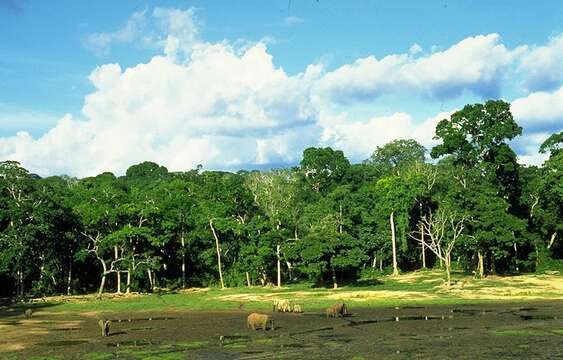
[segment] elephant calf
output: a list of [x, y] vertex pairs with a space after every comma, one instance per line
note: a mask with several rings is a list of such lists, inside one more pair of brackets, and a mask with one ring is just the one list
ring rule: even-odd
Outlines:
[[24, 312], [24, 317], [28, 319], [32, 317], [33, 311], [32, 309], [26, 309]]
[[101, 328], [102, 334], [102, 336], [109, 336], [111, 322], [112, 321], [100, 319], [98, 323], [100, 328]]
[[326, 317], [336, 317], [340, 316], [343, 317], [348, 314], [347, 308], [345, 304], [343, 303], [338, 303], [326, 309]]
[[272, 330], [274, 330], [274, 323], [272, 318], [268, 315], [256, 313], [253, 313], [248, 316], [247, 321], [247, 327], [252, 329], [253, 330], [257, 330], [255, 329], [262, 328], [265, 332], [267, 329], [268, 322], [270, 325]]

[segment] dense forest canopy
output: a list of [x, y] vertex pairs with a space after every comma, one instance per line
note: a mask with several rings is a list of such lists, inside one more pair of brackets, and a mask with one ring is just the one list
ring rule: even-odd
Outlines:
[[507, 102], [490, 100], [484, 104], [468, 105], [436, 126], [437, 145], [428, 154], [435, 160], [427, 161], [427, 150], [414, 140], [396, 140], [375, 149], [373, 155], [360, 164], [351, 164], [342, 151], [325, 148], [307, 148], [298, 167], [265, 171], [220, 172], [197, 169], [186, 172], [173, 172], [149, 161], [129, 167], [124, 177], [108, 173], [80, 180], [62, 175], [40, 179], [13, 161], [0, 161], [0, 296], [18, 296], [113, 291], [122, 292], [154, 290], [159, 287], [266, 285], [302, 281], [331, 286], [383, 273], [434, 267], [444, 268], [446, 280], [453, 269], [474, 272], [477, 277], [492, 273], [511, 273], [560, 269], [563, 255], [563, 174], [563, 133], [552, 134], [539, 148], [550, 156], [541, 167], [520, 165], [508, 142], [523, 132], [511, 115]]

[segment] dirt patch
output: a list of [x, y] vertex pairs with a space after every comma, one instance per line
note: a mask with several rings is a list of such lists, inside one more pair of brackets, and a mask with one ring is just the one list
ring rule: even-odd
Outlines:
[[[185, 358], [206, 359], [263, 359], [267, 358], [296, 359], [349, 358], [388, 358], [409, 359], [414, 357], [424, 359], [436, 358], [436, 348], [441, 358], [557, 358], [563, 355], [561, 344], [563, 333], [563, 303], [542, 301], [537, 303], [452, 306], [411, 306], [382, 308], [350, 307], [351, 316], [327, 319], [320, 311], [300, 314], [274, 313], [275, 331], [253, 331], [246, 328], [247, 311], [168, 311], [145, 313], [136, 311], [131, 319], [113, 322], [109, 337], [101, 337], [95, 318], [62, 314], [43, 316], [40, 320], [27, 322], [4, 318], [0, 331], [0, 349], [24, 360], [37, 355], [58, 358], [116, 358], [137, 359], [154, 358], [181, 359]], [[40, 331], [31, 337], [33, 331]]]

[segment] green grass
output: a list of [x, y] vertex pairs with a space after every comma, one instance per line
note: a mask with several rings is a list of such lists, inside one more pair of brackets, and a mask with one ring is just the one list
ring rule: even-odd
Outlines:
[[[492, 297], [472, 298], [461, 297], [459, 292], [451, 292], [443, 287], [443, 272], [430, 270], [407, 274], [397, 277], [383, 277], [366, 281], [376, 285], [364, 285], [360, 282], [335, 289], [314, 287], [309, 283], [293, 284], [280, 289], [259, 287], [245, 288], [230, 288], [222, 290], [217, 288], [186, 292], [141, 295], [130, 297], [108, 297], [98, 301], [93, 295], [84, 297], [79, 300], [42, 302], [31, 305], [37, 307], [46, 307], [49, 311], [77, 313], [84, 312], [122, 313], [147, 311], [228, 310], [237, 310], [243, 302], [245, 310], [271, 310], [271, 297], [291, 299], [297, 301], [305, 311], [318, 311], [333, 304], [335, 300], [329, 296], [345, 292], [349, 293], [345, 299], [352, 307], [375, 307], [402, 306], [407, 304], [428, 305], [474, 304], [522, 301], [522, 298], [507, 297], [502, 299]], [[538, 285], [525, 281], [525, 278], [516, 278], [507, 285], [503, 278], [474, 280], [469, 276], [459, 273], [453, 273], [453, 280], [469, 280], [462, 292], [466, 294], [481, 290], [485, 291], [509, 289], [535, 289], [534, 300], [539, 298], [552, 299], [562, 298], [560, 294], [547, 288], [544, 292], [537, 292]], [[0, 307], [0, 311], [18, 316], [25, 306], [17, 305]], [[390, 292], [385, 296], [368, 298], [364, 291], [376, 292], [380, 291]], [[553, 276], [554, 281], [563, 281], [562, 276]], [[238, 295], [246, 299], [237, 299]], [[259, 298], [252, 299], [253, 295]]]

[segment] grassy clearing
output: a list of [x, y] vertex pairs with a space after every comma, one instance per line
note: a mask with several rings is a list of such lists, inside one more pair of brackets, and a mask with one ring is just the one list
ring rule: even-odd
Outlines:
[[[36, 301], [31, 305], [38, 307], [37, 312], [52, 313], [64, 312], [95, 316], [101, 313], [121, 312], [125, 314], [145, 311], [164, 310], [170, 311], [225, 310], [264, 310], [271, 309], [272, 301], [277, 298], [290, 299], [300, 304], [307, 311], [315, 311], [326, 307], [337, 301], [346, 301], [355, 307], [401, 306], [407, 304], [464, 304], [506, 301], [546, 300], [563, 299], [563, 275], [525, 275], [508, 277], [492, 276], [480, 280], [461, 274], [454, 274], [454, 283], [449, 289], [443, 285], [443, 273], [439, 271], [423, 271], [405, 274], [397, 277], [388, 276], [366, 281], [368, 285], [358, 284], [345, 286], [337, 289], [316, 288], [309, 284], [291, 285], [280, 289], [255, 287], [249, 288], [232, 288], [223, 290], [215, 288], [193, 289], [170, 293], [123, 296], [116, 296], [109, 294], [102, 300], [98, 300], [92, 295], [68, 297], [59, 296]], [[20, 305], [0, 308], [4, 312], [19, 314], [26, 306]]]

